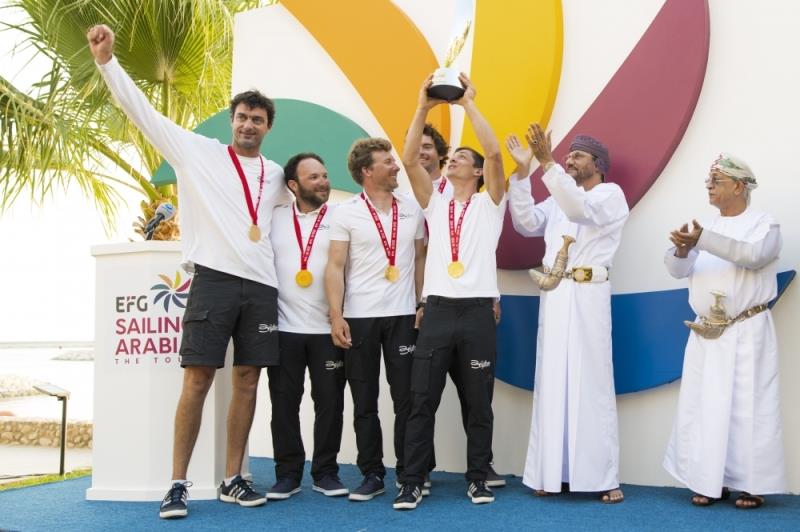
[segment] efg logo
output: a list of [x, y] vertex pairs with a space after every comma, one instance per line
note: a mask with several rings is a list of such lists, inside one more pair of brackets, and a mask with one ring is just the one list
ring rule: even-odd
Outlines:
[[183, 312], [191, 283], [191, 277], [182, 283], [180, 271], [176, 271], [174, 279], [162, 274], [157, 275], [163, 282], [152, 286], [149, 294], [117, 296], [114, 301], [114, 309], [117, 314], [122, 314], [114, 322], [114, 334], [117, 338], [114, 355], [116, 364], [122, 367], [140, 365], [146, 363], [168, 365], [177, 362], [182, 325]]

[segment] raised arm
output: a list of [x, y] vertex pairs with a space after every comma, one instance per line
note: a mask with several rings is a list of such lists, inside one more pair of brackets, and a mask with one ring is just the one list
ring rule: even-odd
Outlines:
[[529, 145], [523, 145], [515, 135], [509, 135], [506, 140], [506, 148], [516, 164], [515, 171], [509, 179], [509, 208], [513, 226], [518, 233], [528, 237], [543, 235], [547, 219], [546, 213], [541, 206], [536, 204], [531, 194], [530, 168], [533, 157], [533, 153]]
[[87, 36], [90, 50], [105, 81], [114, 98], [125, 113], [147, 139], [173, 166], [177, 165], [183, 155], [188, 151], [185, 146], [186, 141], [196, 135], [186, 130], [155, 110], [150, 102], [121, 67], [113, 55], [113, 50], [115, 37], [113, 31], [107, 25], [96, 25], [89, 29]]
[[485, 158], [483, 175], [486, 188], [494, 203], [499, 206], [505, 193], [505, 177], [500, 145], [491, 127], [479, 110], [475, 102], [476, 90], [467, 76], [463, 73], [458, 77], [465, 88], [465, 94], [454, 103], [460, 105], [464, 108], [467, 117], [472, 125]]
[[444, 102], [441, 100], [433, 99], [428, 96], [427, 91], [433, 81], [430, 75], [423, 84], [419, 94], [418, 105], [405, 139], [402, 156], [402, 162], [409, 179], [413, 192], [418, 203], [423, 209], [427, 208], [430, 197], [433, 192], [432, 183], [430, 176], [421, 163], [419, 157], [425, 123], [430, 109]]
[[619, 187], [595, 187], [591, 192], [578, 185], [573, 177], [566, 173], [553, 159], [551, 133], [547, 132], [538, 124], [530, 124], [526, 139], [534, 155], [544, 170], [542, 180], [556, 203], [571, 222], [587, 225], [603, 226], [627, 217], [629, 210], [624, 195]]
[[329, 308], [329, 315], [331, 323], [331, 333], [333, 342], [336, 346], [347, 349], [351, 347], [352, 343], [349, 326], [343, 317], [343, 304], [345, 288], [344, 273], [349, 251], [349, 241], [330, 240], [329, 255], [325, 273], [325, 290]]

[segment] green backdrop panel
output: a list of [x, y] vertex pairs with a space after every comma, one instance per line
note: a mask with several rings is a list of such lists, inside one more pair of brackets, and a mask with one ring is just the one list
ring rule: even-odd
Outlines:
[[[325, 107], [304, 101], [289, 99], [275, 99], [276, 115], [273, 127], [266, 137], [262, 146], [262, 152], [265, 156], [283, 166], [290, 157], [297, 153], [310, 151], [319, 154], [325, 162], [332, 188], [350, 192], [357, 192], [361, 190], [352, 179], [347, 169], [346, 156], [353, 142], [357, 139], [369, 136], [366, 131], [348, 118]], [[221, 142], [228, 144], [231, 140], [230, 115], [227, 109], [206, 120], [195, 129], [197, 133], [217, 139]], [[176, 179], [174, 169], [165, 161], [157, 170], [151, 182], [157, 186], [175, 183]]]

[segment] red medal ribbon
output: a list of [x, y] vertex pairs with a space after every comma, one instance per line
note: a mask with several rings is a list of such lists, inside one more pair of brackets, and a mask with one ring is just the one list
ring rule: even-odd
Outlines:
[[396, 200], [393, 196], [392, 203], [392, 216], [391, 245], [387, 240], [384, 230], [377, 212], [371, 204], [363, 192], [360, 195], [365, 202], [376, 226], [378, 231], [390, 266], [394, 266], [395, 262], [397, 243], [398, 219], [398, 209]]
[[320, 226], [322, 220], [327, 210], [327, 204], [322, 206], [318, 214], [315, 222], [311, 231], [305, 248], [303, 247], [301, 230], [296, 212], [294, 203], [292, 203], [292, 209], [294, 226], [297, 240], [300, 249], [301, 257], [301, 270], [306, 270], [315, 238], [317, 232]]
[[460, 237], [464, 216], [471, 201], [471, 197], [464, 205], [459, 217], [457, 225], [454, 224], [455, 218], [454, 214], [455, 204], [455, 200], [451, 198], [449, 205], [449, 222], [450, 242], [452, 262], [457, 262], [459, 259], [459, 251]]
[[[437, 188], [438, 193], [443, 193], [446, 187], [447, 183], [447, 182], [446, 178], [442, 177], [439, 184]], [[427, 220], [424, 220], [424, 226], [426, 238], [429, 236], [430, 232], [429, 233], [429, 228], [427, 222]]]
[[263, 157], [259, 156], [261, 167], [259, 178], [259, 190], [257, 200], [255, 207], [253, 204], [249, 186], [248, 186], [246, 177], [243, 170], [237, 155], [230, 144], [227, 148], [243, 187], [248, 210], [250, 215], [253, 227], [258, 225], [258, 210], [262, 195], [264, 183], [264, 164]]

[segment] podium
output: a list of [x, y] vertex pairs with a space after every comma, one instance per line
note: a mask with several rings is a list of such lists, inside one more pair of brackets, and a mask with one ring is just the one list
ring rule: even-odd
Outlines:
[[[87, 500], [140, 501], [159, 501], [170, 487], [172, 467], [173, 424], [182, 384], [183, 373], [178, 356], [182, 329], [182, 319], [192, 279], [180, 266], [180, 242], [150, 241], [94, 246], [91, 250], [96, 262], [94, 409], [92, 486], [85, 491]], [[218, 370], [205, 402], [201, 427], [187, 475], [193, 485], [190, 489], [191, 499], [215, 499], [225, 472], [226, 421], [231, 392], [232, 349], [229, 345], [225, 369]], [[248, 457], [245, 451], [243, 474], [248, 472]]]

